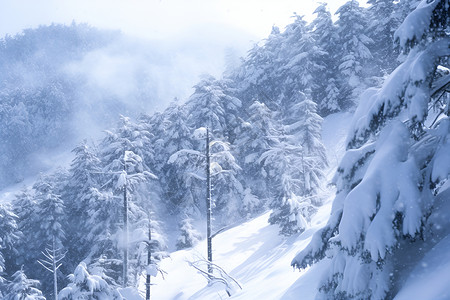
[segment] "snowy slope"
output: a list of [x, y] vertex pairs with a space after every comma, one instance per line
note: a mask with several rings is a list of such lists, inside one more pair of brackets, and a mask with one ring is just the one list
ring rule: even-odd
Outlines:
[[[328, 190], [327, 200], [314, 217], [308, 230], [301, 234], [287, 238], [279, 236], [277, 227], [268, 224], [269, 212], [220, 234], [213, 239], [213, 261], [239, 282], [242, 288], [229, 298], [223, 285], [218, 283], [209, 286], [206, 279], [188, 264], [206, 256], [206, 242], [202, 241], [192, 249], [173, 252], [170, 258], [163, 260], [161, 264], [162, 269], [167, 272], [164, 280], [160, 275], [152, 280], [152, 299], [170, 300], [195, 299], [271, 299], [298, 299], [307, 300], [315, 298], [319, 281], [328, 261], [323, 261], [301, 272], [292, 270], [290, 263], [294, 256], [307, 245], [315, 231], [324, 225], [328, 218], [334, 196], [332, 190]], [[436, 234], [432, 240], [415, 245], [406, 251], [405, 258], [414, 253], [414, 259], [409, 261], [410, 267], [406, 268], [398, 285], [398, 293], [394, 300], [416, 299], [431, 300], [443, 300], [450, 299], [448, 288], [450, 284], [450, 220], [448, 212], [450, 211], [450, 183], [441, 188], [441, 194], [436, 203], [437, 210], [430, 218]], [[350, 118], [349, 114], [335, 114], [325, 119], [323, 126], [323, 138], [330, 160], [329, 179], [345, 150], [345, 140]], [[145, 289], [143, 284], [140, 288], [142, 296]], [[416, 253], [422, 253], [421, 257]]]
[[[202, 241], [192, 249], [184, 250], [171, 253], [171, 257], [162, 261], [161, 267], [166, 273], [164, 280], [161, 275], [152, 279], [154, 284], [151, 293], [153, 299], [167, 300], [172, 299], [292, 299], [314, 299], [317, 289], [318, 282], [325, 262], [321, 262], [302, 272], [294, 271], [290, 266], [291, 261], [297, 252], [304, 248], [310, 240], [314, 232], [326, 223], [331, 209], [331, 202], [334, 197], [334, 190], [323, 190], [326, 199], [325, 203], [311, 221], [311, 227], [302, 234], [292, 236], [288, 238], [279, 236], [279, 227], [268, 224], [269, 212], [220, 234], [213, 239], [213, 261], [239, 282], [242, 288], [229, 298], [222, 284], [217, 283], [212, 286], [207, 286], [207, 280], [192, 267], [188, 263], [206, 257], [206, 241]], [[330, 163], [328, 178], [332, 176], [337, 165], [345, 150], [345, 140], [351, 116], [347, 113], [332, 114], [324, 120], [322, 133]], [[142, 284], [141, 291], [146, 290]]]
[[[294, 271], [290, 267], [290, 262], [297, 252], [306, 246], [314, 232], [326, 222], [330, 209], [329, 201], [327, 205], [323, 206], [313, 219], [311, 228], [302, 234], [287, 238], [278, 236], [278, 228], [267, 223], [269, 212], [263, 215], [216, 236], [213, 241], [213, 260], [241, 284], [243, 288], [228, 299], [298, 299], [299, 295], [304, 299], [313, 299], [321, 270], [320, 264], [302, 272]], [[170, 258], [164, 260], [160, 266], [167, 274], [164, 281], [160, 275], [153, 280], [155, 284], [152, 288], [152, 298], [157, 299], [222, 299], [228, 297], [222, 285], [218, 284], [208, 287], [206, 279], [187, 263], [206, 256], [206, 242], [202, 241], [195, 248], [185, 251], [179, 251], [172, 253]]]

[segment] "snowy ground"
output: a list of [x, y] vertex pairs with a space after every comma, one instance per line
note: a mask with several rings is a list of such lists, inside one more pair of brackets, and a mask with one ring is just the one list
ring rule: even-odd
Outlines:
[[153, 299], [227, 299], [298, 299], [301, 295], [301, 299], [313, 299], [315, 295], [318, 281], [321, 271], [320, 264], [301, 272], [293, 270], [290, 266], [290, 262], [297, 252], [306, 246], [310, 239], [312, 234], [326, 222], [330, 209], [330, 201], [321, 208], [312, 221], [312, 227], [304, 233], [287, 238], [278, 236], [278, 228], [267, 223], [269, 212], [263, 215], [220, 234], [213, 239], [213, 257], [214, 263], [220, 266], [239, 282], [242, 288], [229, 298], [221, 284], [217, 283], [208, 287], [206, 279], [188, 264], [206, 256], [206, 241], [202, 242], [192, 249], [174, 252], [170, 258], [163, 260], [161, 267], [166, 273], [164, 280], [161, 275], [153, 279], [152, 294]]
[[[269, 211], [259, 217], [228, 230], [216, 236], [213, 240], [213, 261], [239, 282], [242, 288], [229, 298], [222, 284], [218, 283], [208, 287], [207, 280], [192, 267], [188, 263], [206, 258], [206, 240], [200, 243], [192, 249], [173, 252], [170, 257], [162, 261], [161, 267], [166, 273], [164, 280], [161, 275], [152, 279], [154, 284], [151, 293], [153, 299], [163, 300], [202, 299], [302, 299], [307, 300], [315, 297], [320, 276], [325, 262], [320, 263], [300, 272], [291, 268], [290, 263], [298, 251], [302, 250], [308, 243], [313, 233], [325, 224], [328, 218], [333, 198], [333, 190], [325, 190], [325, 205], [321, 207], [312, 220], [310, 228], [303, 233], [288, 238], [279, 236], [279, 228], [268, 224]], [[323, 139], [330, 162], [327, 178], [331, 179], [339, 161], [345, 151], [345, 140], [351, 117], [350, 113], [338, 113], [325, 118], [323, 125]], [[142, 286], [142, 292], [146, 289]]]

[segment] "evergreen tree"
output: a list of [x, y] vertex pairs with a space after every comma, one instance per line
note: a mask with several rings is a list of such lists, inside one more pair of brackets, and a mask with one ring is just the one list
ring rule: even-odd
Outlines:
[[123, 298], [117, 290], [117, 289], [109, 285], [101, 276], [89, 274], [85, 263], [80, 263], [75, 270], [73, 274], [69, 275], [69, 279], [71, 282], [68, 286], [61, 290], [58, 296], [61, 300], [95, 299], [102, 300], [118, 300]]
[[273, 210], [269, 219], [269, 223], [280, 225], [280, 233], [284, 235], [291, 235], [303, 231], [306, 227], [307, 223], [301, 210], [300, 197], [302, 194], [302, 190], [305, 184], [303, 180], [302, 156], [303, 154], [301, 146], [289, 143], [289, 141], [282, 139], [274, 146], [262, 154], [259, 160], [264, 169], [267, 185], [271, 187], [271, 196], [272, 200], [269, 206]]
[[94, 244], [91, 233], [93, 225], [90, 221], [92, 214], [90, 202], [94, 195], [92, 195], [92, 189], [98, 188], [100, 178], [104, 176], [100, 166], [100, 161], [92, 149], [88, 146], [86, 141], [82, 141], [84, 142], [71, 151], [76, 155], [71, 163], [70, 174], [70, 178], [64, 196], [67, 209], [71, 212], [68, 216], [68, 240], [67, 244], [68, 248], [68, 252], [67, 259], [70, 263], [69, 268], [73, 269], [79, 262], [87, 257]]
[[383, 73], [387, 74], [393, 71], [397, 65], [396, 60], [398, 53], [394, 48], [394, 43], [392, 43], [394, 33], [400, 24], [401, 20], [398, 18], [400, 17], [396, 12], [396, 4], [390, 0], [369, 0], [366, 2], [370, 5], [367, 12], [369, 19], [369, 23], [367, 29], [367, 36], [374, 41], [369, 47], [376, 63], [376, 65], [379, 70], [373, 75], [384, 75]]
[[11, 208], [7, 205], [0, 204], [0, 288], [3, 285], [5, 280], [2, 276], [5, 273], [7, 265], [7, 260], [17, 255], [15, 244], [20, 237], [20, 233], [18, 230], [16, 221], [18, 217], [12, 212]]
[[12, 276], [12, 280], [6, 286], [4, 298], [1, 299], [8, 300], [46, 300], [41, 291], [37, 287], [40, 281], [27, 278], [22, 268], [16, 272]]
[[298, 119], [293, 123], [285, 126], [285, 132], [292, 136], [292, 138], [299, 142], [302, 147], [302, 159], [301, 166], [303, 170], [302, 173], [304, 177], [304, 185], [302, 193], [303, 196], [311, 196], [316, 194], [319, 187], [324, 178], [323, 170], [327, 167], [327, 160], [325, 148], [321, 140], [322, 119], [317, 113], [317, 104], [310, 100], [302, 93], [298, 93], [298, 97], [297, 104], [293, 105], [292, 110], [293, 114]]
[[193, 227], [192, 222], [193, 220], [187, 216], [181, 221], [181, 222], [179, 226], [181, 232], [177, 240], [177, 244], [176, 245], [177, 249], [181, 249], [190, 248], [196, 245], [197, 243], [201, 238], [201, 237], [198, 231]]
[[280, 105], [283, 112], [287, 112], [294, 103], [291, 101], [296, 100], [295, 94], [299, 91], [315, 90], [319, 87], [317, 83], [314, 79], [317, 74], [323, 73], [327, 67], [324, 63], [324, 58], [327, 53], [319, 47], [318, 48], [314, 38], [302, 16], [295, 15], [295, 21], [288, 25], [283, 33], [284, 38], [281, 47], [279, 60], [281, 60], [281, 66], [276, 72], [282, 79], [280, 81], [282, 89], [278, 99]]
[[[41, 253], [49, 249], [59, 253], [63, 253], [65, 238], [66, 218], [64, 202], [58, 193], [57, 183], [50, 177], [41, 177], [33, 186], [37, 203], [37, 224], [40, 228], [35, 228], [34, 239], [35, 237], [35, 247], [29, 245], [30, 249], [38, 253], [37, 259], [43, 258]], [[64, 276], [55, 270], [52, 272], [57, 272], [55, 278], [42, 267], [37, 265], [38, 260], [34, 262], [35, 268], [39, 268], [38, 273], [34, 277], [39, 278], [42, 283], [44, 293], [51, 294], [55, 297], [54, 293], [51, 293], [55, 283], [56, 278], [61, 277], [64, 281]]]
[[323, 3], [318, 6], [314, 12], [317, 16], [309, 26], [312, 37], [315, 41], [315, 46], [325, 53], [318, 58], [322, 61], [323, 69], [313, 73], [313, 79], [317, 86], [311, 90], [312, 100], [318, 104], [321, 115], [326, 115], [330, 113], [336, 112], [341, 110], [340, 91], [338, 76], [338, 64], [340, 52], [340, 46], [338, 42], [338, 36], [330, 14], [326, 7], [327, 3]]
[[16, 244], [17, 251], [21, 254], [16, 256], [16, 265], [20, 266], [24, 265], [27, 272], [29, 266], [34, 265], [37, 258], [38, 253], [37, 249], [31, 249], [30, 245], [35, 245], [35, 235], [36, 227], [38, 223], [37, 204], [36, 200], [29, 189], [24, 188], [15, 198], [12, 203], [14, 213], [18, 216], [17, 223], [18, 228], [22, 235]]
[[215, 221], [220, 224], [230, 224], [242, 219], [242, 217], [247, 215], [247, 212], [243, 211], [242, 201], [244, 194], [244, 189], [239, 179], [241, 170], [242, 170], [231, 153], [230, 144], [221, 141], [215, 140], [210, 143], [211, 159], [211, 163], [210, 167], [211, 171], [212, 193], [214, 206], [213, 207], [213, 212], [215, 216]]
[[356, 0], [351, 0], [346, 3], [335, 12], [340, 16], [336, 23], [339, 39], [338, 43], [342, 46], [340, 56], [340, 61], [339, 70], [341, 74], [341, 97], [347, 100], [341, 104], [341, 108], [346, 108], [351, 107], [359, 95], [367, 86], [363, 79], [367, 77], [367, 70], [366, 66], [372, 55], [368, 47], [374, 42], [364, 34], [367, 27], [366, 16], [363, 9]]
[[[443, 78], [437, 69], [448, 68], [450, 38], [448, 34], [448, 0], [432, 1], [423, 0], [405, 19], [394, 35], [397, 43], [408, 55], [406, 59], [387, 79], [379, 90], [369, 90], [363, 95], [366, 102], [362, 102], [355, 113], [348, 140], [348, 149], [341, 162], [334, 180], [338, 189], [329, 221], [325, 227], [317, 232], [308, 246], [294, 258], [292, 265], [301, 268], [329, 256], [331, 260], [322, 280], [320, 290], [325, 297], [341, 299], [390, 299], [394, 297], [393, 285], [400, 277], [398, 259], [403, 254], [401, 249], [407, 248], [412, 257], [420, 256], [421, 250], [415, 247], [430, 229], [429, 216], [435, 212], [435, 201], [449, 188], [441, 189], [450, 174], [449, 162], [449, 116], [448, 103], [442, 103], [446, 108], [438, 112], [438, 117], [427, 114], [434, 104], [448, 94], [444, 87], [449, 82], [448, 76]], [[436, 243], [444, 237], [438, 237], [431, 243]]]
[[265, 104], [255, 100], [252, 105], [248, 108], [248, 113], [249, 117], [246, 121], [242, 121], [237, 133], [236, 147], [239, 154], [235, 156], [241, 159], [238, 164], [242, 166], [242, 175], [246, 180], [247, 185], [256, 196], [261, 199], [265, 199], [268, 192], [265, 179], [263, 175], [263, 170], [258, 160], [262, 154], [273, 146], [277, 144], [279, 132], [276, 130], [279, 125], [274, 118], [274, 112], [269, 109]]
[[240, 90], [239, 94], [244, 102], [244, 107], [250, 106], [253, 102], [255, 98], [261, 99], [260, 101], [269, 105], [270, 102], [274, 102], [279, 96], [281, 92], [281, 83], [276, 80], [278, 78], [276, 75], [280, 67], [278, 60], [280, 54], [280, 50], [283, 37], [278, 27], [273, 26], [271, 33], [268, 38], [263, 41], [263, 45], [256, 44], [249, 52], [247, 57], [233, 78], [238, 85]]
[[190, 96], [189, 100], [186, 104], [187, 115], [189, 116], [187, 124], [192, 128], [198, 128], [208, 126], [212, 131], [212, 135], [218, 139], [224, 139], [229, 142], [234, 142], [234, 130], [238, 125], [238, 111], [242, 104], [239, 99], [231, 95], [230, 88], [231, 81], [227, 80], [218, 81], [210, 75], [195, 86], [195, 90], [194, 94]]

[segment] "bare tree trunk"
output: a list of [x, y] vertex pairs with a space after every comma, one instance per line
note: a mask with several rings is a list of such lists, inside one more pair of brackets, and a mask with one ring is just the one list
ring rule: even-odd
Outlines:
[[58, 296], [57, 279], [57, 263], [56, 259], [57, 255], [56, 250], [55, 236], [53, 236], [53, 241], [52, 246], [53, 244], [52, 251], [53, 258], [52, 264], [53, 268], [54, 286], [54, 299], [57, 300], [58, 300]]
[[[147, 251], [148, 259], [147, 263], [149, 267], [150, 266], [152, 262], [151, 256], [152, 254], [152, 243], [151, 228], [151, 224], [150, 213], [149, 215], [149, 222], [148, 227], [149, 225], [148, 232], [148, 241], [149, 239], [148, 248], [148, 253]], [[151, 280], [151, 276], [148, 272], [148, 270], [147, 269], [146, 282], [146, 300], [150, 300], [150, 292]]]
[[123, 263], [123, 287], [127, 287], [128, 263], [128, 213], [127, 188], [127, 184], [125, 183], [123, 190], [124, 212], [123, 210], [124, 230], [124, 244]]
[[[210, 162], [210, 146], [209, 133], [209, 129], [207, 126], [206, 131], [206, 168], [207, 190], [206, 204], [207, 212], [207, 252], [208, 260], [211, 264], [212, 260], [212, 247], [211, 224], [211, 185]], [[210, 263], [208, 266], [208, 273], [212, 274], [212, 267]]]

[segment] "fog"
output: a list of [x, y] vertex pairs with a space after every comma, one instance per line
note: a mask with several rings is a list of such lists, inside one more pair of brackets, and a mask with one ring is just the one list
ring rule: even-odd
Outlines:
[[[71, 151], [82, 139], [97, 140], [118, 121], [120, 114], [136, 118], [141, 113], [151, 114], [165, 109], [175, 98], [182, 102], [188, 98], [202, 74], [210, 74], [216, 77], [221, 77], [228, 63], [236, 64], [254, 44], [268, 36], [274, 24], [282, 28], [289, 23], [294, 12], [310, 20], [318, 1], [270, 0], [227, 1], [215, 0], [136, 0], [130, 1], [108, 0], [65, 0], [20, 0], [14, 1], [0, 0], [0, 37], [4, 37], [6, 47], [0, 59], [4, 72], [0, 75], [1, 83], [2, 127], [0, 157], [4, 158], [0, 166], [0, 177], [3, 185], [22, 180], [26, 177], [50, 167], [54, 161], [47, 159], [50, 152], [54, 157], [58, 153]], [[70, 27], [82, 23], [100, 30], [101, 34], [70, 32]], [[59, 26], [64, 24], [69, 29], [45, 30], [46, 26]], [[337, 0], [328, 5], [332, 11], [345, 1]], [[15, 173], [12, 177], [6, 174], [5, 170], [14, 166]], [[35, 34], [33, 29], [45, 28]], [[97, 36], [100, 40], [96, 45]]]

